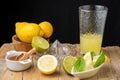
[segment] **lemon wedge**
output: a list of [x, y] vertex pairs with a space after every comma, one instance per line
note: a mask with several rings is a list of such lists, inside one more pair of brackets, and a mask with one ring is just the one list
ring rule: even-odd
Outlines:
[[83, 57], [85, 61], [86, 65], [86, 70], [92, 69], [93, 67], [93, 63], [92, 59], [91, 54], [90, 52], [87, 52]]

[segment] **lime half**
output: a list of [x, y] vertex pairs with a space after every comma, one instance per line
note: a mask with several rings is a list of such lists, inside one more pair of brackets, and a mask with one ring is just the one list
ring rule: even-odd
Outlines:
[[71, 56], [67, 56], [63, 59], [62, 64], [62, 66], [66, 73], [71, 74], [71, 71], [73, 66], [77, 59], [76, 57]]
[[33, 48], [36, 48], [38, 52], [42, 52], [46, 51], [49, 47], [49, 43], [46, 39], [39, 36], [34, 36], [32, 40], [32, 44], [31, 44]]

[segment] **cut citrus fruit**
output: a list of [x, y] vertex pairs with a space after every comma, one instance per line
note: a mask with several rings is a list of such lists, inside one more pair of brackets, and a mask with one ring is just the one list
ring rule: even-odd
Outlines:
[[106, 56], [105, 57], [105, 62], [104, 60], [105, 63], [109, 62], [110, 59]]
[[62, 66], [66, 73], [71, 74], [71, 71], [73, 66], [77, 59], [76, 57], [71, 56], [67, 56], [63, 59], [62, 64]]
[[37, 66], [41, 73], [46, 74], [52, 74], [56, 71], [58, 63], [57, 58], [55, 56], [51, 55], [44, 55], [40, 57], [37, 62]]
[[38, 52], [42, 52], [46, 51], [49, 47], [49, 42], [45, 39], [39, 36], [34, 36], [32, 40], [32, 47], [37, 49]]
[[93, 64], [95, 64], [95, 63], [99, 57], [101, 55], [95, 55], [93, 58]]
[[92, 52], [87, 52], [83, 57], [85, 61], [86, 66], [86, 70], [92, 69], [93, 68], [93, 64], [92, 57], [93, 57], [91, 53]]
[[[95, 55], [93, 58], [93, 64], [95, 64], [95, 63], [100, 56], [101, 55]], [[105, 58], [104, 63], [110, 62], [109, 61], [109, 59], [105, 54]]]

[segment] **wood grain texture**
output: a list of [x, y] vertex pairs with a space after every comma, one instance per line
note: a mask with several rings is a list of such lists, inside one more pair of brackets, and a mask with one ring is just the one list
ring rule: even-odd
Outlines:
[[[66, 74], [61, 65], [58, 66], [57, 70], [54, 74], [50, 75], [45, 75], [40, 72], [37, 67], [37, 60], [39, 57], [35, 55], [33, 55], [33, 64], [29, 69], [19, 72], [10, 71], [6, 66], [4, 66], [4, 69], [0, 73], [1, 77], [0, 75], [0, 80], [80, 80], [79, 78]], [[104, 51], [109, 58], [109, 62], [104, 65], [96, 75], [91, 77], [87, 79], [82, 79], [85, 80], [120, 80], [120, 69], [119, 71], [120, 65], [120, 47], [116, 46], [109, 46], [107, 47], [103, 47], [102, 50], [104, 50]], [[10, 50], [14, 50], [14, 48], [12, 44], [10, 43], [5, 43], [7, 44], [3, 44], [0, 49], [0, 59], [4, 59], [6, 52]], [[79, 51], [80, 51], [79, 44], [71, 44], [63, 43], [63, 45], [74, 48], [75, 51], [76, 49], [76, 56], [80, 56]], [[5, 65], [5, 62], [3, 64]]]

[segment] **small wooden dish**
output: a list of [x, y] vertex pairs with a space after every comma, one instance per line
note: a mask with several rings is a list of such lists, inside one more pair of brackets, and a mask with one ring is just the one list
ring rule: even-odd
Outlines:
[[15, 35], [13, 35], [12, 38], [12, 43], [13, 45], [15, 50], [18, 51], [26, 51], [26, 52], [30, 50], [31, 49], [32, 49], [31, 43], [25, 43], [19, 40], [19, 38]]
[[[18, 35], [13, 35], [12, 38], [12, 43], [14, 47], [15, 50], [18, 51], [23, 51], [27, 52], [32, 49], [31, 43], [27, 43], [20, 41], [20, 39], [16, 36]], [[45, 40], [49, 40], [47, 41], [50, 42], [50, 38], [49, 38]]]

